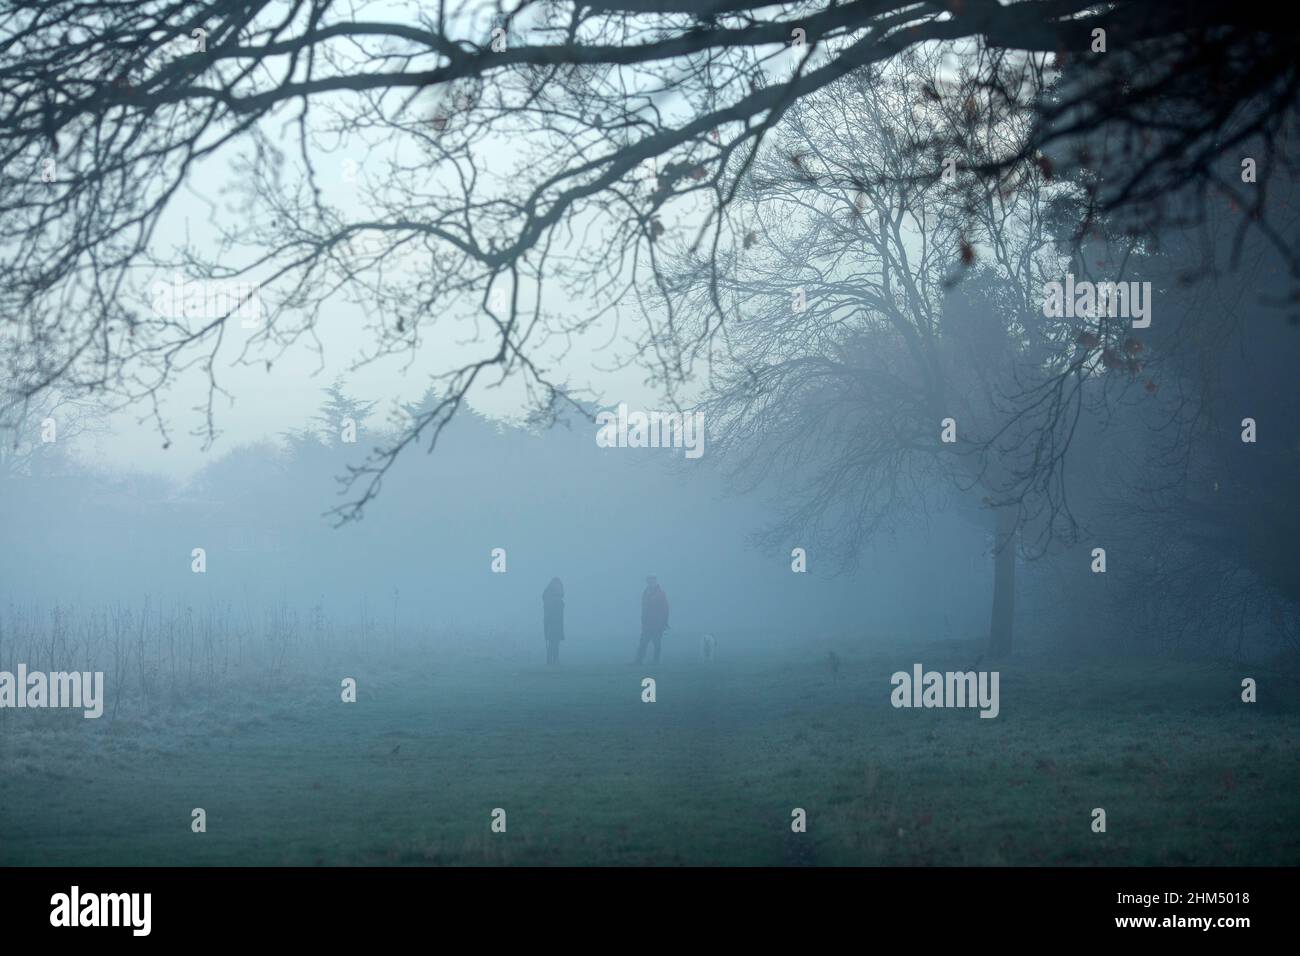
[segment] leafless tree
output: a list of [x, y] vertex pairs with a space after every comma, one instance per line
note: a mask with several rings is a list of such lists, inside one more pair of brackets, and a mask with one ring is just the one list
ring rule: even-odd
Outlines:
[[[1261, 179], [1240, 201], [1300, 275], [1287, 235], [1273, 224], [1264, 183], [1283, 168], [1285, 123], [1295, 102], [1294, 38], [1249, 4], [1219, 2], [1185, 5], [1080, 0], [796, 3], [773, 5], [745, 0], [655, 0], [414, 6], [398, 18], [385, 7], [331, 0], [104, 0], [11, 0], [0, 7], [0, 273], [0, 352], [6, 415], [46, 388], [95, 396], [112, 406], [142, 403], [171, 441], [159, 398], [180, 373], [195, 367], [211, 382], [198, 432], [212, 438], [223, 370], [232, 362], [267, 363], [295, 344], [315, 345], [320, 316], [347, 299], [367, 310], [371, 345], [358, 361], [418, 352], [434, 322], [463, 322], [476, 352], [444, 372], [439, 402], [353, 474], [355, 493], [338, 516], [356, 517], [406, 446], [436, 439], [471, 390], [496, 376], [522, 377], [543, 417], [568, 398], [538, 356], [614, 316], [639, 318], [638, 293], [677, 214], [715, 251], [727, 247], [736, 226], [732, 205], [770, 130], [802, 99], [924, 43], [1050, 54], [1057, 83], [1038, 101], [1031, 136], [970, 170], [993, 193], [1029, 166], [1095, 170], [1097, 214], [1127, 209], [1136, 229], [1161, 219], [1168, 188], [1194, 181], [1204, 195], [1241, 188], [1222, 171], [1251, 142]], [[229, 156], [238, 175], [238, 214], [214, 213], [216, 238], [164, 250], [157, 239], [178, 196]], [[212, 282], [256, 282], [267, 310], [259, 326], [243, 335], [232, 308], [157, 311], [148, 307], [150, 282], [173, 271]], [[367, 151], [350, 204], [330, 190], [331, 151], [343, 144]], [[647, 362], [670, 390], [685, 366], [664, 363], [647, 336]], [[1108, 144], [1094, 153], [1070, 152], [1084, 142]]]
[[104, 423], [95, 406], [87, 402], [65, 398], [52, 391], [45, 391], [33, 397], [19, 413], [12, 416], [8, 424], [0, 424], [0, 481], [34, 477], [48, 473], [67, 463], [68, 450], [79, 435], [103, 431]]
[[[705, 403], [715, 444], [749, 490], [775, 477], [782, 504], [768, 541], [813, 546], [821, 561], [851, 566], [867, 538], [953, 489], [985, 512], [997, 539], [992, 652], [1010, 652], [1017, 531], [1033, 524], [1043, 538], [1071, 523], [1062, 485], [1061, 462], [1102, 350], [1075, 345], [1086, 322], [1042, 317], [1042, 288], [1063, 266], [1046, 215], [1054, 186], [1041, 168], [1029, 165], [995, 192], [971, 191], [959, 180], [985, 156], [1030, 134], [1029, 115], [988, 95], [985, 69], [947, 70], [942, 50], [908, 51], [886, 65], [856, 72], [790, 108], [739, 194], [734, 210], [747, 224], [744, 239], [725, 257], [684, 248], [662, 312], [674, 318], [678, 334], [661, 336], [684, 350], [718, 328], [715, 388]], [[1013, 55], [994, 67], [1001, 87], [1041, 82], [1041, 62]], [[966, 132], [962, 153], [931, 155], [936, 143], [954, 126]], [[938, 96], [941, 85], [960, 96]]]

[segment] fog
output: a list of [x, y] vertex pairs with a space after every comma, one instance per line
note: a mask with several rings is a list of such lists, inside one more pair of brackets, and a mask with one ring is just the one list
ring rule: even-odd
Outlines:
[[[31, 474], [10, 476], [3, 503], [9, 545], [1, 558], [8, 608], [42, 617], [54, 606], [83, 613], [109, 607], [259, 616], [266, 608], [283, 606], [306, 618], [313, 610], [356, 629], [358, 647], [400, 633], [428, 646], [469, 637], [526, 661], [542, 650], [541, 591], [553, 576], [563, 579], [566, 596], [566, 659], [631, 657], [640, 632], [640, 597], [646, 575], [657, 575], [672, 599], [669, 657], [694, 658], [700, 634], [713, 632], [731, 655], [824, 653], [833, 641], [895, 641], [923, 636], [970, 637], [979, 633], [989, 612], [989, 535], [953, 510], [903, 519], [852, 568], [820, 561], [815, 548], [795, 572], [797, 538], [784, 547], [761, 546], [754, 539], [770, 520], [771, 493], [735, 494], [706, 451], [692, 460], [679, 448], [601, 448], [593, 420], [574, 417], [546, 430], [507, 425], [470, 412], [457, 419], [431, 456], [418, 448], [398, 462], [360, 521], [343, 522], [331, 512], [346, 495], [338, 480], [362, 460], [383, 416], [359, 414], [368, 403], [339, 384], [340, 405], [320, 388], [321, 417], [301, 425], [309, 433], [245, 444], [220, 454], [188, 479], [85, 465], [72, 454], [38, 457]], [[194, 571], [195, 548], [205, 551], [204, 571]], [[354, 434], [344, 435], [348, 413], [360, 419]]]
[[[127, 68], [118, 86], [151, 107], [134, 122], [158, 147], [103, 157], [84, 132], [120, 106], [48, 105], [32, 120], [19, 83], [14, 154], [35, 168], [50, 140], [58, 163], [12, 185], [0, 231], [0, 864], [1158, 865], [1293, 864], [1300, 859], [1295, 742], [1300, 739], [1300, 396], [1296, 177], [1279, 148], [1295, 117], [1228, 128], [1210, 157], [1162, 114], [1118, 135], [1071, 119], [1089, 104], [1094, 76], [1065, 55], [1029, 50], [989, 59], [983, 42], [946, 34], [840, 69], [851, 35], [773, 42], [683, 71], [528, 59], [478, 73], [463, 65], [555, 27], [550, 6], [513, 25], [472, 3], [454, 18], [456, 58], [413, 28], [366, 28], [332, 56], [322, 92], [238, 91], [231, 151], [184, 105], [206, 49]], [[584, 13], [562, 44], [617, 49], [600, 24], [659, 13]], [[1194, 157], [1142, 173], [1133, 150]], [[237, 29], [212, 51], [239, 60]]]

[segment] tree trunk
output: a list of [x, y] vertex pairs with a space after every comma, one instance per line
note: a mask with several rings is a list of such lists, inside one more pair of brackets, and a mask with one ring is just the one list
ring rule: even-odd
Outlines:
[[996, 513], [994, 588], [988, 651], [988, 655], [992, 660], [1008, 657], [1012, 650], [1015, 589], [1015, 562], [1016, 550], [1015, 533], [1017, 521], [1017, 511], [1011, 508], [1000, 508]]

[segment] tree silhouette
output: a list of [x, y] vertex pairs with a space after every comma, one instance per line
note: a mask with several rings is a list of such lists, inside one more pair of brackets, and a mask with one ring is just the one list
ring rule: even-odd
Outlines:
[[[658, 279], [661, 243], [689, 232], [709, 256], [743, 243], [746, 231], [732, 207], [772, 131], [796, 103], [858, 71], [929, 43], [987, 70], [988, 95], [1034, 108], [1033, 130], [1013, 148], [992, 150], [970, 170], [971, 196], [991, 196], [1032, 168], [1091, 180], [1094, 214], [1119, 215], [1139, 233], [1231, 197], [1249, 212], [1240, 223], [1273, 241], [1294, 278], [1300, 272], [1287, 227], [1276, 222], [1267, 183], [1290, 174], [1286, 140], [1296, 101], [1295, 36], [1250, 5], [1215, 1], [1187, 7], [1126, 0], [1099, 6], [1085, 0], [796, 3], [773, 5], [755, 0], [598, 0], [594, 3], [438, 4], [403, 20], [372, 19], [332, 0], [149, 0], [136, 4], [18, 0], [0, 16], [0, 163], [7, 177], [0, 203], [0, 302], [5, 414], [52, 386], [119, 405], [142, 402], [170, 441], [159, 398], [178, 375], [193, 368], [210, 379], [201, 432], [211, 437], [225, 362], [266, 363], [315, 333], [320, 316], [345, 300], [366, 312], [369, 346], [356, 362], [420, 351], [434, 323], [464, 327], [474, 352], [441, 372], [441, 400], [355, 474], [354, 518], [400, 452], [415, 441], [434, 442], [474, 387], [511, 375], [525, 380], [539, 415], [570, 399], [544, 366], [545, 347], [635, 311], [641, 290]], [[216, 238], [161, 249], [162, 222], [179, 194], [225, 157], [234, 160], [236, 214], [215, 216]], [[999, 68], [1004, 51], [1043, 53], [1046, 87], [1005, 85]], [[156, 283], [176, 275], [207, 284], [205, 298], [159, 309]], [[363, 155], [348, 203], [327, 187], [343, 144]], [[245, 336], [234, 319], [243, 294], [212, 289], [252, 284], [265, 313]], [[645, 340], [645, 361], [670, 392], [685, 374]], [[926, 152], [963, 145], [965, 126], [957, 121]], [[1259, 174], [1252, 190], [1234, 177], [1247, 150]], [[962, 112], [943, 84], [917, 94]], [[930, 163], [900, 172], [905, 182], [937, 176]]]

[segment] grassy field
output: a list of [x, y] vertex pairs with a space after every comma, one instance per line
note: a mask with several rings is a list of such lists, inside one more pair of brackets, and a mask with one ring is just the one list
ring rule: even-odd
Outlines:
[[[1024, 658], [1001, 666], [1001, 715], [990, 721], [973, 710], [893, 710], [888, 675], [921, 660], [929, 669], [962, 669], [971, 662], [970, 649], [936, 645], [854, 656], [846, 651], [835, 675], [825, 659], [673, 661], [654, 667], [583, 661], [574, 653], [557, 671], [523, 660], [427, 655], [398, 667], [358, 667], [359, 703], [341, 704], [336, 671], [271, 683], [257, 677], [241, 689], [154, 703], [93, 722], [67, 712], [9, 711], [0, 727], [0, 864], [306, 864], [762, 864], [795, 865], [894, 864], [1300, 864], [1300, 713], [1262, 673], [1258, 705], [1239, 702], [1241, 668], [1141, 661], [1057, 663]], [[640, 680], [656, 677], [658, 702], [642, 703]], [[807, 810], [808, 833], [791, 833], [791, 809]], [[1092, 808], [1106, 808], [1108, 833], [1090, 831]], [[494, 807], [507, 810], [507, 833], [489, 832]], [[207, 833], [190, 832], [193, 807], [207, 810]]]

